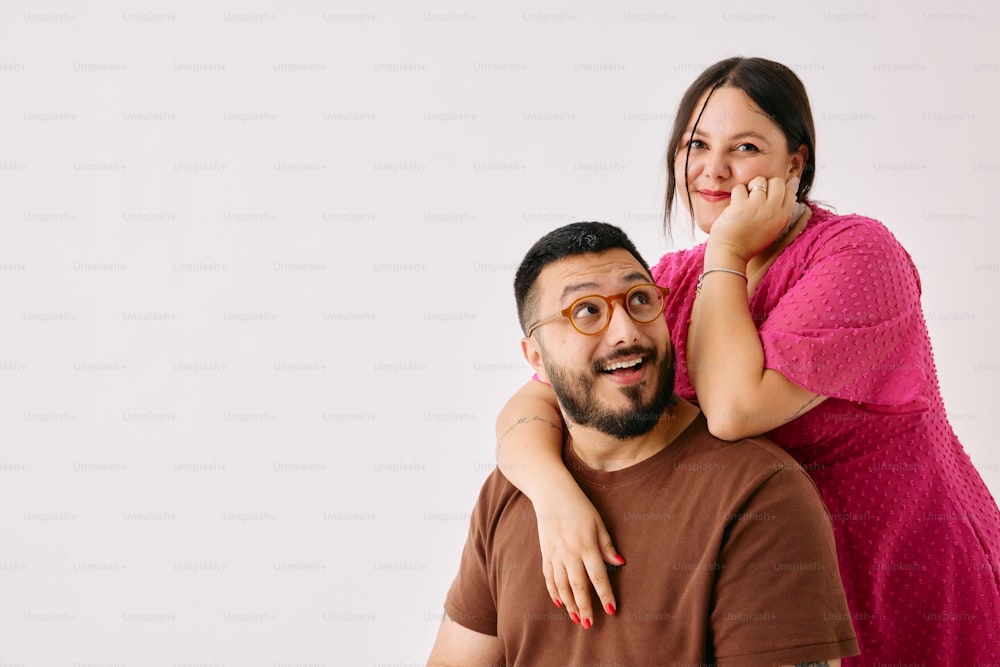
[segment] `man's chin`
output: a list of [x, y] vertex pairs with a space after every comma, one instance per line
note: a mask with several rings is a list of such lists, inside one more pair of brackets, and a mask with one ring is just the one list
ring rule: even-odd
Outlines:
[[591, 374], [583, 373], [574, 376], [557, 367], [549, 368], [549, 379], [565, 415], [571, 421], [581, 426], [594, 429], [623, 441], [644, 435], [654, 428], [672, 401], [672, 362], [665, 367], [662, 362], [657, 362], [655, 354], [649, 354], [640, 381], [630, 383], [617, 381], [595, 368]]
[[663, 415], [662, 411], [658, 412], [644, 409], [640, 410], [630, 410], [623, 413], [603, 415], [603, 419], [595, 421], [592, 425], [599, 431], [623, 441], [645, 435], [654, 429]]

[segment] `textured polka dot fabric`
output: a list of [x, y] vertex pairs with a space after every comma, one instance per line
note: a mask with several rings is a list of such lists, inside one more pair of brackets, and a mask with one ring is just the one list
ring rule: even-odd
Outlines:
[[[808, 390], [831, 397], [815, 409], [767, 435], [796, 458], [814, 479], [830, 512], [836, 534], [841, 573], [863, 655], [843, 660], [843, 665], [1000, 665], [1000, 510], [948, 423], [936, 376], [930, 342], [920, 305], [920, 281], [909, 255], [880, 222], [856, 215], [838, 216], [814, 205], [807, 228], [776, 258], [749, 301], [761, 337], [767, 365]], [[688, 325], [705, 246], [667, 254], [652, 271], [656, 282], [672, 289], [665, 313], [677, 355], [677, 394], [696, 401], [687, 373], [685, 354]]]

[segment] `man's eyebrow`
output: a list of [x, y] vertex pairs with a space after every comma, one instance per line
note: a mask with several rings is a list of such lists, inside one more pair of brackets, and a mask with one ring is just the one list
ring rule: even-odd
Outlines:
[[[582, 282], [580, 283], [573, 283], [565, 287], [560, 298], [562, 302], [569, 296], [584, 290], [595, 290], [600, 286], [594, 282]], [[623, 277], [623, 280], [627, 282], [646, 283], [650, 282], [649, 276], [642, 272], [638, 271], [633, 271]]]
[[566, 286], [561, 295], [560, 300], [563, 301], [569, 296], [577, 292], [585, 290], [595, 289], [598, 287], [597, 283], [591, 282], [584, 282], [582, 283], [574, 283]]
[[624, 276], [623, 280], [627, 282], [646, 283], [651, 283], [652, 281], [649, 275], [641, 271], [635, 270]]

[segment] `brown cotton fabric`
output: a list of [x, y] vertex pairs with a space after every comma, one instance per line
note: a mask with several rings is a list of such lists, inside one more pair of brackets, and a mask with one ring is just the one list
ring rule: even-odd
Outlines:
[[486, 480], [476, 505], [458, 573], [444, 604], [449, 617], [473, 631], [499, 637], [505, 650], [505, 664], [526, 667], [585, 665], [643, 666], [686, 665], [748, 666], [785, 665], [855, 655], [858, 649], [840, 579], [830, 519], [810, 478], [786, 453], [762, 438], [727, 443], [711, 436], [701, 416], [682, 435], [655, 456], [621, 471], [605, 472], [589, 469], [568, 448], [563, 458], [585, 492], [600, 511], [627, 565], [608, 569], [619, 607], [614, 617], [597, 611], [601, 606], [594, 593], [595, 625], [588, 631], [570, 621], [565, 612], [554, 607], [544, 586], [535, 512], [529, 500], [496, 471]]

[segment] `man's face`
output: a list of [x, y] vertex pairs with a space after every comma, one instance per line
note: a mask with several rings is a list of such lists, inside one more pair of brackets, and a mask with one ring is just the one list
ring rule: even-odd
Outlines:
[[[538, 328], [525, 342], [525, 352], [541, 378], [551, 384], [566, 417], [576, 424], [593, 428], [621, 439], [636, 437], [652, 429], [671, 401], [674, 381], [673, 352], [666, 323], [661, 315], [645, 325], [633, 322], [622, 302], [617, 301], [606, 331], [589, 337], [576, 331], [568, 319], [562, 318]], [[579, 298], [593, 294], [610, 295], [622, 293], [635, 285], [652, 282], [646, 271], [631, 254], [623, 249], [613, 249], [604, 252], [579, 255], [562, 259], [545, 267], [537, 278], [538, 304], [535, 320], [560, 311]]]

